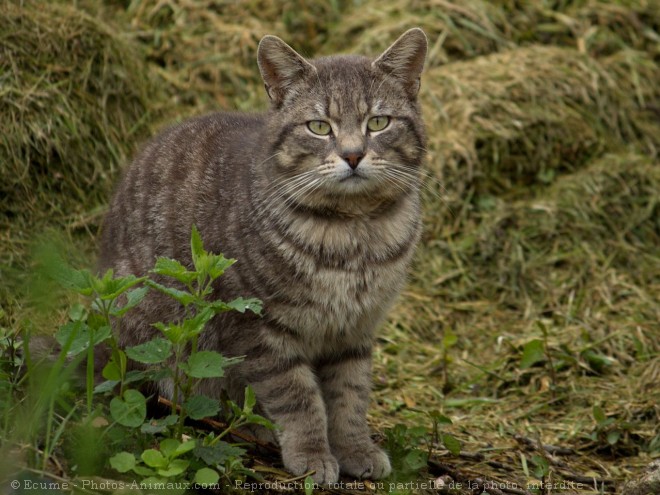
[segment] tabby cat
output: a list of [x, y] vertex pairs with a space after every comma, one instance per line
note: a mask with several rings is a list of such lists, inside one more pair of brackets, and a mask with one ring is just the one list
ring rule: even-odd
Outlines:
[[[420, 165], [424, 156], [425, 136], [417, 98], [427, 47], [426, 35], [419, 29], [408, 30], [375, 61], [363, 56], [345, 55], [306, 60], [276, 36], [265, 36], [258, 46], [258, 64], [272, 106], [266, 114], [218, 113], [194, 119], [168, 129], [147, 144], [127, 170], [116, 191], [104, 225], [100, 269], [114, 268], [117, 275], [145, 274], [160, 255], [192, 265], [189, 240], [192, 223], [198, 227], [207, 249], [239, 260], [216, 285], [214, 295], [225, 300], [240, 296], [256, 296], [264, 302], [263, 316], [227, 313], [213, 319], [200, 339], [199, 348], [217, 350], [228, 356], [246, 356], [242, 362], [228, 369], [226, 378], [201, 384], [198, 393], [218, 397], [223, 389], [235, 400], [240, 401], [246, 384], [252, 385], [262, 412], [280, 427], [277, 434], [284, 466], [296, 476], [314, 469], [317, 483], [333, 483], [341, 473], [354, 477], [375, 479], [387, 476], [391, 469], [387, 455], [372, 442], [366, 418], [371, 384], [371, 358], [374, 330], [401, 290], [420, 232]], [[183, 308], [156, 291], [150, 291], [143, 303], [124, 317], [119, 337], [121, 345], [137, 345], [158, 333], [150, 323], [181, 318]], [[160, 394], [172, 395], [171, 381], [160, 383]]]

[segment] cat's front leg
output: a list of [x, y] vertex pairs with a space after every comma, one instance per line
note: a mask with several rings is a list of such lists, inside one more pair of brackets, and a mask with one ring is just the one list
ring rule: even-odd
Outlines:
[[339, 462], [342, 473], [358, 478], [382, 479], [390, 474], [391, 468], [388, 457], [384, 451], [374, 444], [370, 437], [370, 433], [366, 418], [371, 387], [371, 346], [362, 346], [341, 351], [330, 356], [318, 364], [318, 371], [328, 416], [328, 437], [331, 450]]
[[250, 368], [249, 381], [255, 392], [259, 404], [269, 418], [280, 427], [278, 435], [284, 466], [295, 475], [301, 475], [310, 471], [316, 471], [312, 476], [315, 482], [321, 484], [333, 483], [338, 480], [339, 472], [338, 462], [330, 450], [327, 435], [327, 422], [325, 406], [317, 379], [310, 366], [303, 361], [295, 358], [284, 358], [272, 355], [262, 356], [248, 364]]

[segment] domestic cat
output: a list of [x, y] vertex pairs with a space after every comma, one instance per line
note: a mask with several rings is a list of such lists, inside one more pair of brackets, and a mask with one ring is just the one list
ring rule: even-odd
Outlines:
[[[280, 427], [277, 434], [284, 466], [296, 476], [313, 469], [316, 483], [335, 483], [340, 473], [359, 478], [383, 478], [391, 472], [389, 458], [371, 439], [366, 417], [371, 385], [371, 359], [374, 330], [400, 292], [420, 233], [420, 168], [425, 152], [425, 134], [417, 98], [427, 47], [426, 35], [418, 28], [407, 31], [374, 61], [364, 56], [344, 55], [306, 60], [276, 36], [266, 36], [259, 43], [257, 61], [272, 106], [266, 114], [218, 113], [190, 120], [160, 133], [139, 153], [120, 181], [103, 227], [100, 269], [114, 268], [117, 275], [143, 275], [152, 267], [157, 256], [166, 256], [191, 266], [190, 237], [192, 223], [198, 227], [207, 249], [239, 260], [214, 286], [214, 296], [226, 300], [240, 296], [261, 298], [265, 306], [262, 317], [232, 312], [216, 316], [199, 339], [199, 348], [216, 350], [227, 356], [245, 356], [243, 361], [227, 369], [226, 379], [202, 381], [198, 393], [218, 397], [223, 389], [238, 402], [247, 384], [252, 385], [262, 412]], [[150, 291], [142, 303], [123, 318], [119, 338], [121, 345], [137, 345], [159, 333], [150, 324], [182, 317], [182, 307], [156, 291]], [[172, 383], [162, 382], [159, 392], [171, 395]]]

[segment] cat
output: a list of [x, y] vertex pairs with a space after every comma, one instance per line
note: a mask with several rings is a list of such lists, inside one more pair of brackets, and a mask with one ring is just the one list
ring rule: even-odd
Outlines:
[[[419, 193], [426, 138], [417, 97], [427, 49], [427, 38], [420, 28], [408, 30], [375, 60], [363, 56], [339, 55], [307, 60], [276, 36], [265, 36], [258, 45], [257, 63], [272, 105], [266, 114], [221, 113], [195, 118], [162, 132], [145, 146], [125, 172], [114, 194], [102, 231], [100, 269], [114, 268], [116, 275], [144, 275], [161, 255], [191, 266], [190, 239], [191, 225], [196, 224], [208, 250], [239, 259], [215, 285], [214, 296], [227, 301], [238, 296], [260, 297], [264, 304], [263, 316], [227, 312], [214, 318], [200, 338], [199, 348], [217, 350], [228, 356], [245, 356], [243, 361], [227, 369], [225, 379], [202, 381], [197, 392], [217, 397], [224, 391], [240, 402], [246, 384], [253, 386], [261, 412], [278, 425], [277, 436], [285, 469], [298, 476], [313, 469], [315, 483], [336, 483], [340, 473], [357, 478], [384, 478], [392, 471], [387, 454], [372, 441], [366, 417], [371, 386], [371, 364], [374, 330], [403, 287], [421, 229]], [[150, 323], [181, 318], [182, 308], [153, 289], [141, 304], [123, 318], [119, 338], [121, 345], [137, 345], [159, 333]], [[172, 383], [161, 382], [160, 394], [172, 395]]]

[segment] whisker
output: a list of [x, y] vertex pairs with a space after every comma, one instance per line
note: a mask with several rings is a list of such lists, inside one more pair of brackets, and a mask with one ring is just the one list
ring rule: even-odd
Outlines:
[[398, 164], [390, 162], [383, 162], [378, 165], [389, 165], [389, 167], [378, 168], [385, 174], [395, 175], [401, 180], [419, 183], [423, 189], [443, 203], [448, 209], [451, 215], [456, 216], [452, 208], [444, 196], [432, 188], [428, 181], [432, 182], [435, 185], [445, 194], [447, 194], [446, 190], [439, 181], [428, 172], [420, 169], [416, 170], [415, 173], [404, 170]]
[[314, 175], [314, 171], [306, 171], [291, 178], [283, 179], [270, 186], [265, 197], [259, 199], [257, 203], [254, 206], [251, 213], [258, 209], [261, 209], [255, 218], [255, 220], [261, 220], [264, 214], [269, 212], [272, 206], [283, 197], [289, 195], [298, 188], [304, 187], [306, 182]]

